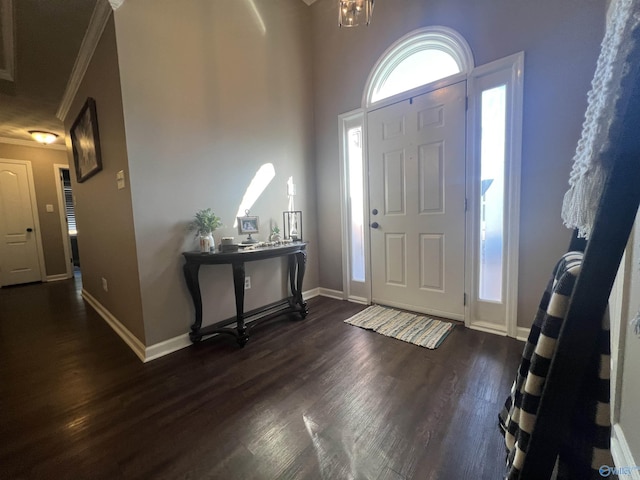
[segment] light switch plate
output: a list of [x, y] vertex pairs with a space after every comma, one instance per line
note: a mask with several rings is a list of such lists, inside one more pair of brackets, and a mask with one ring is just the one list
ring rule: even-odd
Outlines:
[[124, 170], [119, 170], [116, 175], [117, 185], [118, 190], [126, 188], [125, 187], [125, 179]]
[[51, 204], [46, 204], [46, 212], [50, 212], [48, 213], [54, 212], [54, 206]]

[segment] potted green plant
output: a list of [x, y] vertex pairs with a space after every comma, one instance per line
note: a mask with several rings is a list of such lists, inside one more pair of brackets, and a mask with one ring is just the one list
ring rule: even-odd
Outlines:
[[215, 230], [222, 225], [221, 219], [215, 215], [211, 208], [197, 211], [192, 221], [189, 225], [189, 229], [196, 232], [196, 235], [199, 236], [200, 244], [200, 250], [202, 253], [206, 253], [215, 251], [215, 243], [212, 235]]
[[281, 239], [280, 234], [280, 230], [276, 222], [274, 225], [271, 230], [270, 241], [273, 242], [280, 242]]

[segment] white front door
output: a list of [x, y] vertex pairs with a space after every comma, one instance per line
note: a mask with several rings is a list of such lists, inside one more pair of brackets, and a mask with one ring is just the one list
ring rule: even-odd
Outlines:
[[371, 242], [372, 284], [372, 302], [459, 320], [464, 320], [465, 210], [465, 134], [466, 82], [461, 82], [368, 113], [368, 142]]
[[0, 162], [0, 286], [10, 285], [40, 281], [42, 277], [36, 233], [35, 211], [35, 198], [32, 198], [32, 190], [29, 184], [30, 175], [27, 163]]

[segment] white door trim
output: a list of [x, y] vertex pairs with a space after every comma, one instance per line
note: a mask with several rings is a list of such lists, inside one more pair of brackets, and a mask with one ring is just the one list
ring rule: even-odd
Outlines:
[[368, 226], [367, 217], [369, 196], [368, 191], [369, 183], [367, 179], [368, 165], [366, 134], [366, 117], [364, 109], [360, 108], [356, 110], [338, 115], [340, 137], [339, 142], [341, 211], [342, 225], [343, 297], [356, 303], [364, 303], [369, 304], [371, 300], [371, 267], [369, 250], [370, 233], [369, 228], [364, 228], [364, 246], [365, 282], [351, 281], [351, 237], [350, 232], [351, 228], [349, 177], [349, 161], [347, 149], [347, 133], [350, 128], [361, 126], [362, 130], [362, 140], [363, 198], [364, 221]]
[[[518, 337], [517, 309], [518, 303], [519, 239], [522, 137], [522, 117], [524, 58], [524, 51], [475, 68], [469, 77], [468, 90], [469, 100], [467, 126], [467, 189], [468, 213], [467, 217], [466, 280], [467, 303], [465, 323], [467, 327], [483, 331], [489, 331], [514, 338]], [[492, 315], [491, 322], [477, 314], [481, 308], [489, 306], [490, 302], [480, 300], [477, 294], [479, 285], [478, 276], [479, 260], [476, 249], [479, 236], [480, 212], [479, 197], [480, 159], [480, 104], [483, 90], [493, 88], [494, 84], [507, 84], [507, 102], [505, 142], [505, 164], [504, 219], [505, 223], [503, 280], [504, 284], [504, 296], [500, 315]]]
[[[517, 314], [518, 308], [519, 236], [523, 93], [524, 53], [521, 52], [475, 68], [473, 58], [469, 56], [468, 69], [450, 77], [397, 94], [369, 105], [374, 77], [391, 51], [416, 32], [412, 32], [395, 43], [382, 55], [372, 69], [364, 89], [361, 108], [339, 116], [342, 212], [343, 218], [343, 287], [347, 298], [351, 298], [348, 267], [350, 262], [348, 243], [349, 214], [347, 208], [345, 165], [343, 142], [345, 119], [361, 114], [365, 138], [367, 134], [367, 114], [372, 111], [467, 79], [467, 92], [468, 106], [466, 127], [467, 143], [465, 162], [467, 171], [466, 184], [466, 197], [470, 214], [466, 215], [465, 278], [466, 305], [464, 313], [465, 323], [468, 327], [512, 337], [524, 336], [523, 330], [518, 328]], [[475, 230], [480, 221], [478, 209], [479, 199], [475, 198], [479, 188], [479, 157], [475, 151], [480, 120], [475, 109], [481, 99], [482, 89], [474, 89], [472, 85], [482, 86], [493, 74], [507, 76], [509, 85], [507, 113], [505, 154], [507, 158], [504, 219], [506, 226], [504, 239], [503, 296], [499, 319], [480, 318], [478, 305], [485, 314], [490, 310], [485, 301], [480, 302], [474, 293], [477, 287], [477, 259], [474, 254]], [[460, 35], [452, 39], [465, 52], [466, 41]], [[364, 200], [364, 214], [367, 219], [370, 210], [368, 194]], [[366, 263], [370, 274], [372, 253], [369, 249], [366, 253]], [[365, 141], [364, 163], [367, 173], [370, 167]], [[372, 299], [371, 280], [368, 276], [368, 300]]]
[[[620, 422], [622, 402], [623, 379], [624, 369], [631, 367], [625, 364], [625, 353], [627, 333], [629, 325], [628, 319], [633, 318], [635, 312], [631, 310], [631, 287], [634, 264], [634, 246], [636, 242], [637, 216], [636, 224], [629, 237], [610, 295], [609, 304], [611, 327], [611, 382], [610, 401], [612, 430], [611, 447], [612, 456], [616, 467], [628, 467], [636, 465], [637, 461], [627, 441], [623, 427]], [[629, 477], [636, 480], [640, 479], [640, 472], [632, 470]]]
[[25, 165], [27, 172], [27, 179], [34, 222], [36, 245], [38, 260], [38, 264], [40, 272], [40, 281], [45, 282], [47, 278], [42, 243], [42, 238], [37, 204], [37, 200], [34, 183], [32, 166], [31, 161], [23, 160], [0, 158], [0, 163], [9, 163]]
[[[464, 316], [465, 323], [468, 327], [516, 338], [519, 333], [517, 321], [518, 297], [519, 212], [520, 208], [520, 200], [522, 132], [522, 109], [524, 53], [521, 52], [476, 68], [468, 75], [467, 90], [469, 105], [466, 130], [468, 142], [466, 152], [467, 177], [466, 182], [466, 196], [469, 203], [466, 224], [466, 249], [465, 290], [467, 294], [467, 303]], [[476, 289], [477, 260], [473, 252], [476, 239], [474, 234], [478, 221], [476, 191], [478, 187], [474, 182], [479, 176], [478, 165], [479, 159], [476, 155], [478, 137], [479, 119], [475, 109], [482, 92], [473, 86], [478, 84], [478, 79], [505, 70], [510, 75], [509, 108], [510, 113], [507, 122], [507, 140], [506, 151], [508, 159], [507, 183], [505, 187], [505, 220], [508, 225], [505, 241], [505, 270], [504, 316], [497, 324], [474, 318], [474, 308], [478, 301], [473, 293]], [[349, 261], [348, 240], [346, 230], [348, 223], [348, 213], [343, 209], [343, 278], [345, 282], [345, 294], [349, 297], [348, 267]], [[359, 115], [363, 115], [363, 126], [365, 133], [367, 129], [367, 113], [387, 105], [387, 101], [370, 107], [365, 107], [339, 116], [340, 134], [344, 133], [344, 120]], [[395, 102], [441, 88], [445, 83], [441, 81], [434, 84], [424, 86], [394, 97]], [[346, 202], [344, 153], [341, 144], [341, 191], [344, 209], [346, 209]], [[371, 260], [371, 251], [366, 251], [366, 261], [370, 272]], [[369, 212], [368, 195], [364, 202], [366, 219]], [[368, 153], [365, 148], [365, 168], [369, 171], [369, 162]], [[460, 78], [456, 76], [448, 79], [455, 84]], [[371, 295], [369, 287], [369, 299]]]
[[63, 242], [64, 254], [66, 262], [65, 278], [71, 278], [73, 275], [70, 242], [70, 237], [68, 231], [68, 225], [66, 217], [66, 203], [62, 186], [62, 169], [69, 170], [69, 165], [63, 164], [54, 164], [53, 166], [58, 202], [58, 206], [61, 228]]
[[467, 93], [466, 80], [411, 99], [368, 113], [370, 208], [379, 210], [378, 216], [368, 216], [369, 222], [380, 222], [380, 228], [371, 232], [372, 301], [382, 304], [457, 320], [464, 320], [465, 217], [466, 121], [465, 102]]

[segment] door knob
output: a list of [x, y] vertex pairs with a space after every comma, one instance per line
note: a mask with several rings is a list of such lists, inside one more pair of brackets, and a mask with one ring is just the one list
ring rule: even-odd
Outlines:
[[33, 232], [33, 229], [31, 228], [27, 228], [26, 231], [29, 232]]
[[379, 228], [379, 224], [376, 222], [372, 222], [370, 226], [375, 229]]
[[374, 208], [372, 211], [373, 216], [374, 215], [377, 215], [378, 214], [378, 210]]

